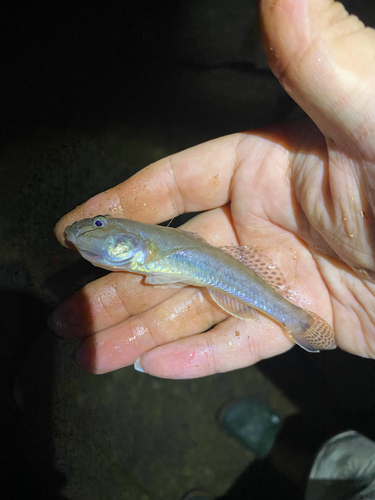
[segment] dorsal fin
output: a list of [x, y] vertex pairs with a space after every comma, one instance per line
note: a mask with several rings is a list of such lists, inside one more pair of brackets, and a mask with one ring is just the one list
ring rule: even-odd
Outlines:
[[219, 248], [229, 254], [251, 269], [262, 278], [280, 294], [285, 298], [290, 299], [292, 296], [291, 290], [287, 284], [283, 273], [280, 268], [256, 247], [240, 246], [232, 245], [234, 246], [222, 246]]
[[176, 228], [176, 230], [187, 235], [188, 235], [193, 238], [197, 241], [202, 243], [203, 242], [206, 244], [208, 244], [206, 240], [203, 237], [196, 233], [188, 231], [178, 228]]

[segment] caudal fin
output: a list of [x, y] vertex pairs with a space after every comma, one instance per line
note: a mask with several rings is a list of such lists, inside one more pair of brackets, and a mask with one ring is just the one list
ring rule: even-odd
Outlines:
[[308, 327], [303, 331], [287, 331], [288, 335], [300, 346], [309, 352], [318, 352], [321, 350], [328, 350], [335, 349], [337, 346], [335, 340], [334, 333], [331, 327], [319, 316], [311, 311], [307, 311], [311, 318], [311, 321]]

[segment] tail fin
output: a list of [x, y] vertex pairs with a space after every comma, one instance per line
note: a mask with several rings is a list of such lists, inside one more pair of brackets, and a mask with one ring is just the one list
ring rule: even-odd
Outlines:
[[287, 333], [293, 340], [297, 344], [309, 352], [318, 352], [321, 350], [329, 350], [337, 348], [333, 330], [320, 316], [310, 311], [306, 311], [311, 318], [308, 327], [302, 331], [287, 331]]

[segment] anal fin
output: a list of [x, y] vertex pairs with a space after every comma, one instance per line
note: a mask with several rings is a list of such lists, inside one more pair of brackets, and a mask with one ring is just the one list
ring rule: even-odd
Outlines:
[[191, 277], [185, 275], [177, 274], [156, 273], [152, 274], [146, 275], [145, 279], [145, 283], [153, 285], [159, 288], [179, 288], [191, 285], [200, 286], [194, 281], [193, 281]]
[[231, 315], [240, 319], [245, 320], [252, 320], [259, 323], [259, 319], [257, 310], [252, 307], [245, 304], [239, 301], [220, 292], [210, 289], [208, 289], [210, 295], [214, 302], [218, 304], [220, 308], [221, 308]]

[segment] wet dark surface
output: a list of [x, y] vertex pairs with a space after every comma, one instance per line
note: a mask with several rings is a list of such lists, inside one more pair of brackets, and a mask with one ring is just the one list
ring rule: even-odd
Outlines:
[[[49, 313], [60, 301], [102, 273], [59, 245], [53, 237], [53, 225], [62, 215], [87, 198], [122, 181], [152, 161], [211, 138], [301, 114], [268, 69], [260, 45], [254, 1], [237, 1], [143, 2], [68, 5], [62, 2], [7, 5], [5, 39], [7, 49], [2, 69], [0, 130], [2, 143], [0, 197], [2, 202], [0, 258], [1, 296], [0, 433], [1, 499], [179, 499], [187, 489], [199, 486], [222, 499], [263, 498], [301, 498], [308, 467], [320, 444], [333, 434], [352, 427], [375, 440], [373, 418], [375, 407], [375, 363], [339, 351], [310, 355], [298, 349], [248, 368], [199, 380], [180, 381], [160, 380], [135, 372], [132, 367], [99, 377], [82, 372], [71, 359], [75, 344], [57, 338], [45, 325]], [[222, 431], [215, 420], [218, 409], [226, 400], [244, 395], [266, 402], [286, 420], [270, 459], [261, 462]], [[375, 18], [373, 2], [350, 2], [370, 25]]]

